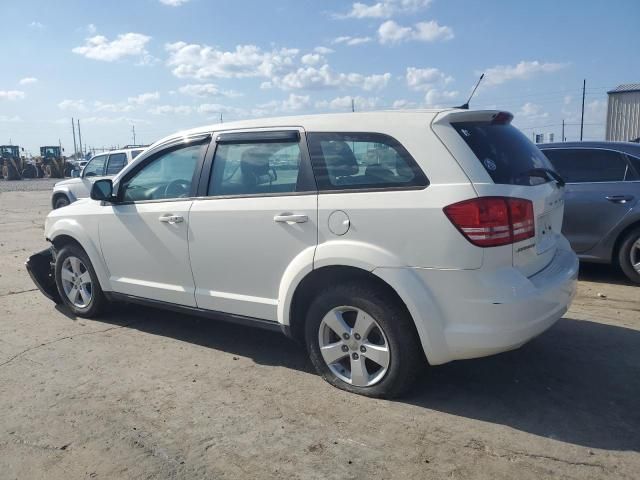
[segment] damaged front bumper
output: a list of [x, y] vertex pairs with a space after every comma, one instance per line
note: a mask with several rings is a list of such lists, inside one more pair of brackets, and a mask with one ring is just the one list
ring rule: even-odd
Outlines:
[[61, 304], [61, 300], [55, 280], [55, 251], [51, 248], [39, 252], [29, 257], [25, 264], [28, 272], [34, 283], [45, 296], [57, 304]]

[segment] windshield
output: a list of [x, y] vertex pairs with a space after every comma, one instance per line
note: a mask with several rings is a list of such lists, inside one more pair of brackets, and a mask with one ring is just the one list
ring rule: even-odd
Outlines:
[[553, 166], [539, 149], [523, 134], [516, 128], [509, 124], [494, 124], [490, 122], [460, 122], [452, 125], [474, 153], [495, 184], [534, 185], [547, 182], [552, 179], [539, 174], [539, 169], [553, 170]]

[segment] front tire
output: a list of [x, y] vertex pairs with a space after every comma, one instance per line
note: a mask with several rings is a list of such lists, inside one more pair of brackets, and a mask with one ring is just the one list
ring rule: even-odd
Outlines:
[[67, 245], [60, 250], [56, 256], [55, 273], [56, 284], [61, 298], [65, 305], [77, 316], [87, 318], [93, 318], [101, 314], [108, 302], [100, 286], [94, 269], [85, 251], [77, 245]]
[[636, 228], [626, 235], [621, 244], [618, 254], [618, 262], [625, 275], [633, 282], [640, 284], [640, 228]]
[[70, 203], [69, 199], [64, 195], [60, 195], [55, 199], [54, 204], [54, 209], [56, 209], [64, 207], [69, 205]]
[[412, 319], [400, 301], [385, 289], [377, 286], [353, 282], [336, 285], [321, 292], [312, 303], [308, 312], [305, 327], [305, 340], [311, 361], [318, 372], [327, 382], [340, 389], [370, 397], [383, 398], [397, 397], [411, 388], [426, 362]]

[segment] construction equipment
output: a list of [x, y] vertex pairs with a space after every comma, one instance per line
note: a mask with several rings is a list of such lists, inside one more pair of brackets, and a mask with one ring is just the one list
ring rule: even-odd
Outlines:
[[10, 145], [0, 145], [0, 158], [2, 166], [2, 176], [8, 180], [18, 180], [22, 179], [21, 173], [24, 167], [24, 161], [20, 156], [20, 149], [18, 146]]
[[64, 178], [65, 174], [65, 160], [62, 154], [60, 146], [44, 146], [40, 148], [40, 152], [42, 167], [45, 173], [45, 175], [51, 178]]

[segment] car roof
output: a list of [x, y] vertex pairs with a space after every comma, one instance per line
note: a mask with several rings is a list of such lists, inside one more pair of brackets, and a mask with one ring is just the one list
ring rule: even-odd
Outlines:
[[439, 108], [437, 109], [418, 109], [339, 113], [320, 114], [251, 119], [226, 123], [217, 123], [178, 132], [163, 138], [154, 143], [151, 147], [157, 146], [177, 138], [228, 130], [259, 128], [268, 128], [281, 127], [285, 128], [300, 127], [307, 130], [330, 131], [334, 129], [345, 129], [344, 125], [351, 126], [355, 123], [364, 129], [369, 124], [379, 124], [382, 118], [386, 121], [393, 121], [390, 117], [397, 117], [410, 115], [433, 118], [440, 112], [458, 110], [451, 108]]
[[569, 148], [587, 148], [606, 149], [618, 151], [635, 155], [640, 155], [640, 144], [631, 142], [598, 141], [583, 141], [581, 142], [562, 142], [539, 144], [538, 147], [542, 150], [548, 149]]

